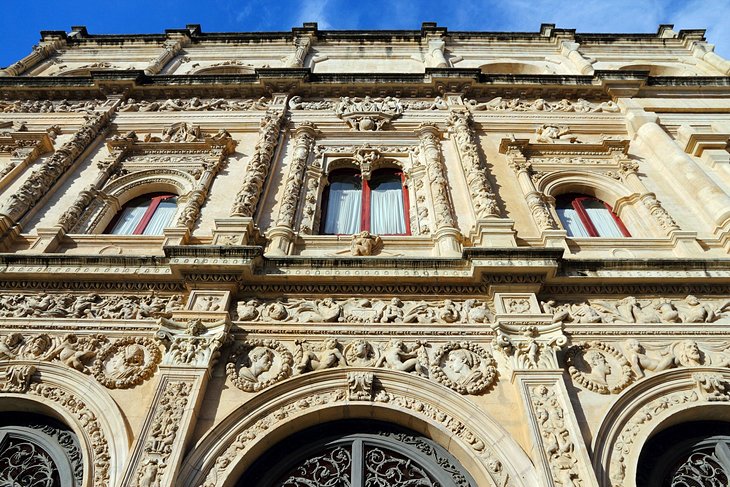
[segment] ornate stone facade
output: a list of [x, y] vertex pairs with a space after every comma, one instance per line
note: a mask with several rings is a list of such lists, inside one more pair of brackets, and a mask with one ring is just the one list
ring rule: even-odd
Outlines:
[[[197, 24], [153, 36], [115, 36], [45, 31], [30, 55], [0, 71], [0, 439], [0, 484], [18, 477], [29, 485], [140, 487], [249, 485], [249, 472], [264, 472], [262, 487], [345, 478], [460, 487], [639, 487], [649, 482], [700, 482], [699, 464], [718, 478], [730, 478], [730, 257], [730, 63], [716, 55], [702, 32], [661, 26], [656, 35], [582, 34], [545, 24], [538, 33], [451, 32], [428, 21], [415, 31], [323, 32], [310, 22], [287, 33], [203, 33]], [[317, 430], [344, 433], [314, 452], [295, 444], [317, 435]], [[50, 418], [37, 424], [19, 424], [20, 412]], [[379, 434], [362, 430], [360, 420], [377, 422]], [[720, 436], [700, 435], [710, 426]]]

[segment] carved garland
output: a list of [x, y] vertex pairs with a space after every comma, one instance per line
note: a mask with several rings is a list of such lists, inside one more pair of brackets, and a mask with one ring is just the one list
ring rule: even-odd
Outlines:
[[93, 374], [100, 383], [111, 389], [117, 388], [122, 389], [132, 387], [140, 384], [151, 377], [162, 358], [162, 354], [157, 342], [149, 338], [137, 337], [129, 337], [117, 341], [102, 349], [93, 367]]
[[[277, 341], [273, 340], [249, 340], [237, 346], [230, 356], [226, 368], [226, 372], [228, 377], [235, 386], [244, 391], [249, 392], [257, 392], [270, 386], [291, 376], [293, 372], [293, 357], [291, 352], [283, 345]], [[277, 354], [276, 361], [278, 364], [274, 362], [274, 357], [269, 356], [269, 367], [278, 366], [278, 372], [270, 377], [261, 379], [259, 374], [253, 373], [250, 380], [241, 377], [242, 361], [251, 361], [250, 352], [256, 348], [262, 348], [267, 353]]]
[[[573, 380], [588, 390], [602, 394], [618, 393], [633, 382], [634, 376], [631, 367], [629, 363], [622, 353], [612, 346], [603, 342], [595, 341], [589, 342], [579, 342], [569, 349], [566, 354], [566, 362], [568, 366], [568, 370]], [[605, 362], [605, 355], [609, 355], [620, 366], [620, 375], [616, 380], [609, 382], [604, 382], [596, 378], [595, 374], [590, 374], [581, 369], [581, 363], [587, 362], [585, 357], [589, 350], [603, 356]]]
[[[466, 342], [451, 342], [441, 346], [435, 352], [434, 361], [430, 367], [431, 378], [461, 394], [478, 394], [486, 390], [496, 382], [497, 376], [496, 362], [490, 353], [477, 344]], [[449, 367], [458, 375], [450, 375], [444, 370], [449, 360], [455, 360], [452, 355], [455, 351], [456, 355], [464, 355], [457, 360], [463, 361], [474, 362], [473, 365], [468, 366], [469, 372], [467, 376], [459, 375], [460, 370], [455, 370], [454, 364]], [[456, 351], [463, 351], [461, 354]]]

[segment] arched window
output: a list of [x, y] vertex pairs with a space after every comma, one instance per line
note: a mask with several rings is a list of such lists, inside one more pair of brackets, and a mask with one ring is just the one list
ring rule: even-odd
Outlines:
[[50, 418], [30, 413], [9, 412], [0, 414], [0, 485], [36, 487], [77, 487], [82, 485], [83, 475], [83, 456], [78, 439], [75, 434], [64, 425]]
[[571, 193], [561, 195], [556, 198], [556, 208], [559, 219], [570, 237], [595, 237], [618, 238], [631, 236], [627, 229], [608, 204], [596, 198], [580, 194]]
[[375, 421], [350, 420], [316, 426], [287, 438], [273, 447], [254, 463], [237, 483], [237, 487], [300, 487], [313, 486], [352, 487], [405, 486], [424, 487], [476, 487], [476, 483], [460, 465], [457, 460], [438, 444], [414, 432]]
[[717, 421], [705, 421], [680, 424], [663, 431], [650, 439], [642, 449], [637, 470], [636, 485], [650, 487], [710, 487], [730, 485], [730, 424]]
[[381, 169], [374, 172], [369, 180], [363, 180], [359, 171], [352, 169], [343, 169], [331, 172], [328, 185], [324, 197], [324, 211], [321, 228], [323, 234], [337, 235], [353, 234], [366, 230], [378, 235], [410, 235], [409, 220], [407, 216], [408, 200], [407, 188], [403, 185], [403, 173], [395, 169]]
[[163, 235], [163, 229], [169, 226], [177, 211], [177, 195], [165, 193], [155, 193], [140, 196], [127, 202], [114, 218], [107, 228], [104, 233], [120, 235]]

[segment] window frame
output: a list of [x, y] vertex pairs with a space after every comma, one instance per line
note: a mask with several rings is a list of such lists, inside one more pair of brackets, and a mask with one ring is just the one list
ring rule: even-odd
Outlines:
[[[138, 196], [127, 201], [115, 215], [102, 233], [109, 235], [118, 235], [125, 236], [133, 235], [138, 236], [143, 234], [153, 217], [161, 202], [178, 197], [178, 194], [168, 193], [150, 193]], [[141, 200], [146, 197], [150, 197], [146, 200], [149, 201], [147, 208], [132, 232], [127, 234], [114, 234], [112, 231], [118, 222], [122, 214], [129, 204], [138, 200]]]
[[[334, 175], [351, 173], [356, 178], [360, 178], [361, 184], [360, 231], [371, 231], [371, 199], [372, 189], [370, 183], [370, 179], [363, 178], [360, 170], [353, 168], [339, 168], [330, 172], [327, 179], [328, 183], [322, 201], [322, 216], [320, 224], [320, 235], [344, 235], [342, 234], [329, 234], [324, 232], [329, 205], [329, 187], [332, 182], [330, 178]], [[405, 232], [401, 234], [379, 234], [385, 236], [411, 236], [410, 217], [410, 201], [408, 189], [405, 178], [405, 174], [402, 169], [385, 167], [377, 169], [371, 173], [371, 177], [379, 175], [376, 173], [389, 171], [391, 174], [400, 178], [401, 188], [403, 203], [403, 215]]]
[[[592, 196], [577, 194], [573, 194], [567, 193], [566, 198], [570, 195], [570, 204], [575, 211], [589, 236], [588, 238], [614, 238], [612, 237], [601, 237], [589, 215], [584, 205], [585, 202], [590, 201], [598, 202], [604, 206], [611, 216], [623, 238], [632, 238], [631, 234], [609, 204], [602, 200]], [[555, 208], [558, 209], [557, 203]], [[571, 236], [570, 238], [576, 238]]]

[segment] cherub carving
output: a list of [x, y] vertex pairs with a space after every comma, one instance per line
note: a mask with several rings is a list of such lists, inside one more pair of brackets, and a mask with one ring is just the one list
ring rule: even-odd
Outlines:
[[328, 338], [323, 342], [321, 351], [318, 353], [304, 349], [303, 343], [298, 343], [299, 347], [297, 361], [297, 369], [300, 374], [309, 370], [321, 370], [331, 368], [344, 366], [346, 362], [339, 348], [340, 346], [339, 341], [335, 338]]
[[403, 341], [398, 339], [393, 339], [388, 344], [383, 354], [374, 366], [378, 367], [384, 365], [389, 368], [405, 372], [414, 373], [421, 376], [428, 376], [427, 365], [421, 357], [421, 353], [426, 351], [422, 348], [426, 345], [417, 340], [412, 348], [407, 347]]

